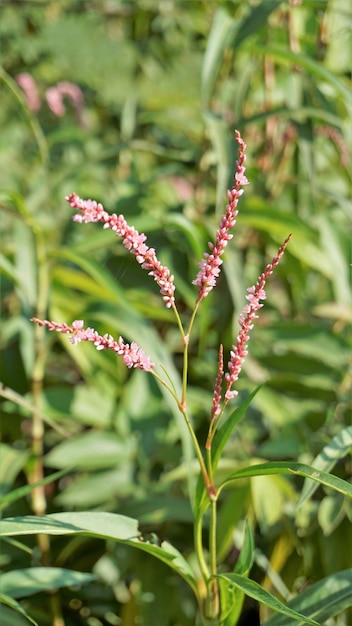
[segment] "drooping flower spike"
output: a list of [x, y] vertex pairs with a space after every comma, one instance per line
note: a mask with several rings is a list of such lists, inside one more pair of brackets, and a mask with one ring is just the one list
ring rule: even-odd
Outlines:
[[175, 293], [174, 277], [168, 268], [160, 263], [153, 248], [148, 247], [145, 243], [147, 238], [145, 234], [140, 234], [135, 228], [128, 225], [123, 215], [109, 214], [104, 208], [102, 204], [92, 200], [83, 200], [74, 193], [65, 198], [71, 207], [78, 209], [81, 212], [73, 216], [73, 220], [80, 223], [101, 222], [104, 224], [104, 229], [111, 229], [115, 232], [117, 236], [122, 238], [124, 247], [136, 256], [137, 261], [154, 279], [158, 285], [167, 309], [173, 307], [175, 303], [174, 291]]
[[70, 336], [71, 343], [75, 345], [81, 341], [88, 341], [93, 343], [98, 350], [110, 349], [122, 357], [125, 364], [128, 368], [138, 368], [147, 372], [152, 371], [154, 365], [144, 351], [133, 341], [131, 344], [125, 343], [121, 336], [117, 341], [110, 335], [106, 334], [102, 336], [92, 328], [88, 328], [84, 329], [84, 324], [83, 320], [78, 320], [74, 321], [71, 327], [64, 323], [51, 322], [47, 320], [41, 320], [37, 318], [32, 318], [31, 321], [37, 323], [41, 326], [45, 326], [51, 331], [56, 331]]
[[236, 343], [232, 348], [228, 365], [228, 371], [225, 375], [226, 387], [225, 400], [228, 401], [237, 395], [237, 391], [230, 389], [238, 379], [243, 363], [248, 352], [248, 347], [249, 333], [253, 326], [253, 322], [259, 316], [255, 313], [264, 305], [260, 301], [266, 299], [265, 286], [267, 280], [273, 272], [274, 268], [278, 265], [284, 253], [291, 236], [289, 235], [270, 264], [267, 265], [264, 272], [259, 277], [255, 285], [247, 289], [247, 294], [246, 298], [249, 302], [245, 306], [239, 318], [240, 331], [237, 337]]
[[216, 236], [215, 244], [209, 242], [208, 245], [211, 253], [206, 252], [199, 264], [200, 268], [196, 278], [193, 282], [198, 288], [198, 303], [207, 296], [216, 284], [217, 279], [220, 273], [220, 267], [223, 262], [221, 257], [229, 241], [232, 239], [233, 235], [229, 233], [230, 229], [235, 225], [238, 212], [237, 207], [239, 199], [243, 193], [242, 186], [247, 185], [248, 181], [245, 175], [245, 165], [246, 157], [245, 153], [246, 145], [242, 139], [240, 133], [236, 129], [235, 133], [237, 142], [239, 146], [238, 155], [238, 159], [236, 162], [236, 173], [233, 188], [228, 193], [228, 202], [225, 214], [222, 216]]

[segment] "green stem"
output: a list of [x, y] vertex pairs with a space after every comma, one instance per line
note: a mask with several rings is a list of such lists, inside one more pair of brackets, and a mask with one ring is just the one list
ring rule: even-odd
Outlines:
[[[210, 506], [210, 517], [209, 540], [210, 564], [211, 575], [216, 575], [217, 571], [217, 562], [216, 541], [217, 519], [217, 504], [216, 500], [212, 500]], [[210, 594], [209, 601], [210, 617], [216, 617], [219, 613], [219, 588], [217, 579], [213, 579], [210, 584]]]
[[197, 556], [200, 568], [205, 584], [208, 582], [210, 575], [209, 569], [204, 557], [204, 554], [202, 538], [202, 523], [203, 515], [197, 515], [194, 524], [194, 543]]

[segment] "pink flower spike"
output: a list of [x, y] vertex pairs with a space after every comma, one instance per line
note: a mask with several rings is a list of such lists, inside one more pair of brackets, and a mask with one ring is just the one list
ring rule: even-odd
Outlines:
[[142, 268], [148, 271], [158, 285], [167, 309], [173, 307], [175, 303], [174, 291], [175, 293], [174, 277], [168, 268], [160, 263], [153, 248], [149, 248], [145, 243], [147, 238], [145, 234], [140, 234], [135, 228], [128, 225], [123, 215], [109, 214], [100, 203], [92, 200], [83, 200], [73, 193], [65, 198], [71, 207], [79, 210], [80, 212], [73, 216], [73, 220], [80, 223], [102, 222], [105, 229], [111, 228], [123, 241], [124, 247], [132, 253]]
[[221, 411], [220, 402], [221, 404], [221, 394], [222, 382], [224, 373], [223, 364], [223, 346], [220, 344], [219, 351], [218, 366], [218, 370], [215, 382], [211, 416], [211, 420], [214, 421]]
[[23, 91], [25, 96], [27, 105], [30, 110], [34, 112], [40, 111], [41, 103], [37, 86], [35, 81], [33, 77], [28, 73], [22, 73], [16, 76], [16, 81]]
[[284, 253], [291, 236], [289, 235], [279, 250], [277, 256], [273, 258], [272, 262], [266, 266], [266, 268], [259, 278], [256, 284], [248, 289], [246, 298], [249, 304], [246, 304], [239, 318], [240, 329], [236, 343], [232, 348], [228, 365], [228, 371], [225, 375], [226, 384], [225, 401], [231, 400], [238, 392], [231, 389], [232, 385], [237, 381], [240, 374], [243, 363], [248, 352], [249, 331], [252, 330], [254, 320], [259, 316], [255, 313], [264, 305], [260, 301], [266, 299], [265, 286], [267, 280], [273, 272], [274, 268], [278, 265]]
[[144, 351], [134, 342], [130, 344], [124, 342], [121, 336], [117, 342], [111, 335], [106, 334], [102, 337], [92, 328], [83, 329], [84, 324], [83, 320], [75, 320], [71, 327], [66, 324], [62, 324], [55, 322], [51, 322], [47, 320], [41, 320], [37, 318], [32, 318], [31, 321], [37, 323], [41, 326], [47, 327], [50, 331], [54, 330], [61, 333], [69, 335], [71, 343], [75, 345], [81, 341], [88, 341], [93, 343], [98, 350], [110, 349], [122, 357], [124, 362], [128, 368], [138, 368], [147, 372], [153, 371], [154, 365]]
[[247, 179], [244, 174], [246, 157], [245, 153], [246, 145], [242, 139], [240, 133], [236, 129], [235, 133], [237, 142], [239, 146], [238, 155], [238, 159], [236, 162], [236, 171], [233, 188], [227, 192], [228, 202], [225, 214], [222, 216], [216, 236], [215, 244], [209, 243], [210, 255], [207, 251], [199, 264], [200, 268], [196, 278], [192, 283], [198, 287], [198, 302], [206, 297], [216, 284], [216, 280], [220, 273], [221, 257], [229, 241], [234, 236], [228, 232], [235, 225], [238, 212], [237, 207], [239, 199], [243, 193], [242, 186], [249, 184]]

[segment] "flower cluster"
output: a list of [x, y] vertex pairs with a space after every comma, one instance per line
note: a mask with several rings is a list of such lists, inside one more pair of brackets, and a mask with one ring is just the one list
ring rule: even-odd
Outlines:
[[248, 288], [246, 298], [248, 302], [239, 318], [240, 331], [237, 337], [236, 343], [232, 348], [228, 365], [228, 373], [225, 374], [226, 386], [225, 400], [228, 401], [237, 395], [237, 391], [231, 390], [232, 386], [238, 378], [245, 358], [248, 352], [248, 347], [249, 333], [253, 326], [253, 321], [259, 316], [255, 313], [264, 305], [260, 301], [266, 299], [265, 286], [267, 280], [280, 261], [284, 253], [291, 236], [289, 235], [270, 264], [268, 264], [256, 283], [255, 286]]
[[[64, 81], [46, 89], [45, 94], [45, 98], [50, 109], [55, 116], [61, 117], [65, 114], [66, 110], [64, 103], [64, 97], [68, 98], [71, 102], [77, 114], [78, 123], [82, 126], [84, 125], [83, 114], [84, 104], [82, 91], [76, 84]], [[28, 73], [21, 73], [16, 76], [16, 81], [23, 91], [28, 108], [32, 111], [36, 112], [40, 110], [42, 104], [37, 85], [32, 75]]]
[[80, 223], [99, 222], [103, 223], [105, 229], [111, 229], [123, 240], [123, 244], [131, 253], [135, 255], [137, 261], [154, 279], [158, 285], [167, 309], [173, 307], [175, 303], [174, 291], [175, 293], [174, 277], [168, 268], [160, 263], [153, 248], [149, 248], [145, 243], [147, 238], [145, 234], [140, 234], [135, 228], [128, 225], [123, 215], [109, 214], [100, 203], [92, 200], [84, 200], [80, 198], [74, 192], [65, 198], [72, 208], [79, 209], [80, 213], [73, 216], [73, 220]]
[[30, 320], [37, 323], [41, 326], [46, 326], [50, 331], [54, 330], [61, 333], [69, 335], [71, 343], [75, 345], [81, 341], [88, 341], [93, 343], [98, 350], [110, 349], [122, 357], [125, 364], [128, 368], [137, 368], [149, 372], [153, 369], [154, 365], [142, 349], [134, 342], [130, 344], [124, 342], [121, 336], [117, 341], [110, 335], [106, 334], [102, 336], [92, 328], [83, 329], [84, 324], [83, 320], [78, 320], [74, 321], [71, 327], [64, 323], [51, 322], [47, 320], [41, 320], [37, 318], [33, 318]]
[[239, 146], [238, 155], [238, 159], [236, 162], [236, 173], [233, 188], [228, 193], [228, 202], [225, 214], [222, 216], [216, 236], [215, 244], [209, 242], [209, 246], [211, 253], [205, 253], [199, 265], [200, 269], [196, 278], [193, 282], [198, 288], [198, 302], [208, 295], [215, 285], [220, 272], [220, 267], [223, 262], [221, 257], [229, 241], [234, 236], [228, 232], [235, 225], [238, 212], [237, 207], [238, 201], [244, 190], [241, 187], [249, 183], [245, 175], [245, 168], [244, 166], [246, 159], [245, 151], [246, 145], [242, 139], [240, 133], [236, 131], [236, 140]]

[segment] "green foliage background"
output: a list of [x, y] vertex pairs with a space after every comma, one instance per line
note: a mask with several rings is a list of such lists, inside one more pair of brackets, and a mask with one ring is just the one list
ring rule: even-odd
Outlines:
[[[2, 430], [0, 478], [2, 493], [33, 479], [32, 412], [40, 410], [47, 420], [43, 441], [45, 475], [62, 468], [67, 473], [46, 490], [47, 511], [104, 510], [137, 517], [145, 530], [167, 539], [192, 559], [192, 514], [187, 496], [187, 483], [192, 482], [192, 451], [176, 408], [152, 379], [139, 370], [131, 372], [111, 354], [99, 352], [89, 345], [72, 346], [65, 337], [48, 333], [28, 322], [32, 315], [68, 323], [80, 318], [101, 332], [137, 341], [155, 361], [164, 365], [177, 384], [182, 347], [171, 313], [164, 308], [156, 286], [110, 232], [71, 222], [72, 211], [63, 198], [72, 192], [101, 201], [107, 210], [123, 213], [130, 224], [145, 232], [162, 262], [173, 268], [178, 306], [186, 318], [196, 299], [192, 283], [208, 241], [213, 239], [233, 177], [236, 152], [233, 130], [239, 129], [248, 146], [247, 171], [250, 184], [241, 200], [234, 238], [227, 250], [221, 281], [203, 306], [193, 338], [188, 401], [200, 441], [206, 439], [219, 342], [227, 355], [237, 334], [237, 317], [244, 304], [244, 295], [290, 231], [293, 236], [283, 262], [268, 286], [268, 299], [252, 334], [249, 355], [237, 389], [243, 399], [260, 383], [265, 382], [226, 450], [223, 467], [235, 470], [250, 461], [290, 459], [308, 463], [350, 421], [350, 332], [352, 298], [348, 270], [351, 211], [351, 8], [346, 0], [286, 2], [148, 0], [97, 2], [55, 0], [47, 2], [0, 2], [1, 82], [0, 184], [2, 301], [1, 362]], [[257, 561], [251, 576], [282, 597], [352, 563], [351, 512], [342, 496], [321, 489], [296, 512], [294, 506], [302, 483], [279, 476], [265, 476], [245, 482], [224, 497], [219, 520], [219, 548], [225, 571], [232, 566], [239, 546], [238, 530], [247, 516], [256, 529]], [[82, 537], [51, 539], [52, 565], [96, 573], [100, 582], [88, 582], [78, 590], [65, 588], [59, 596], [66, 625], [194, 624], [196, 607], [183, 581], [149, 556]], [[45, 100], [45, 90], [64, 80], [79, 85], [85, 98], [81, 120], [68, 100], [64, 116], [55, 118]], [[26, 552], [6, 543], [0, 557], [6, 570], [30, 567], [40, 561], [32, 540]], [[23, 71], [33, 75], [43, 104], [37, 113], [30, 112], [15, 78]], [[43, 626], [50, 623], [45, 594], [34, 594], [24, 600], [27, 611]], [[31, 501], [24, 498], [5, 509], [6, 516], [31, 513]], [[351, 473], [348, 457], [333, 470], [344, 479]], [[6, 610], [13, 625], [28, 622]], [[351, 616], [341, 615], [335, 625], [346, 626]]]

